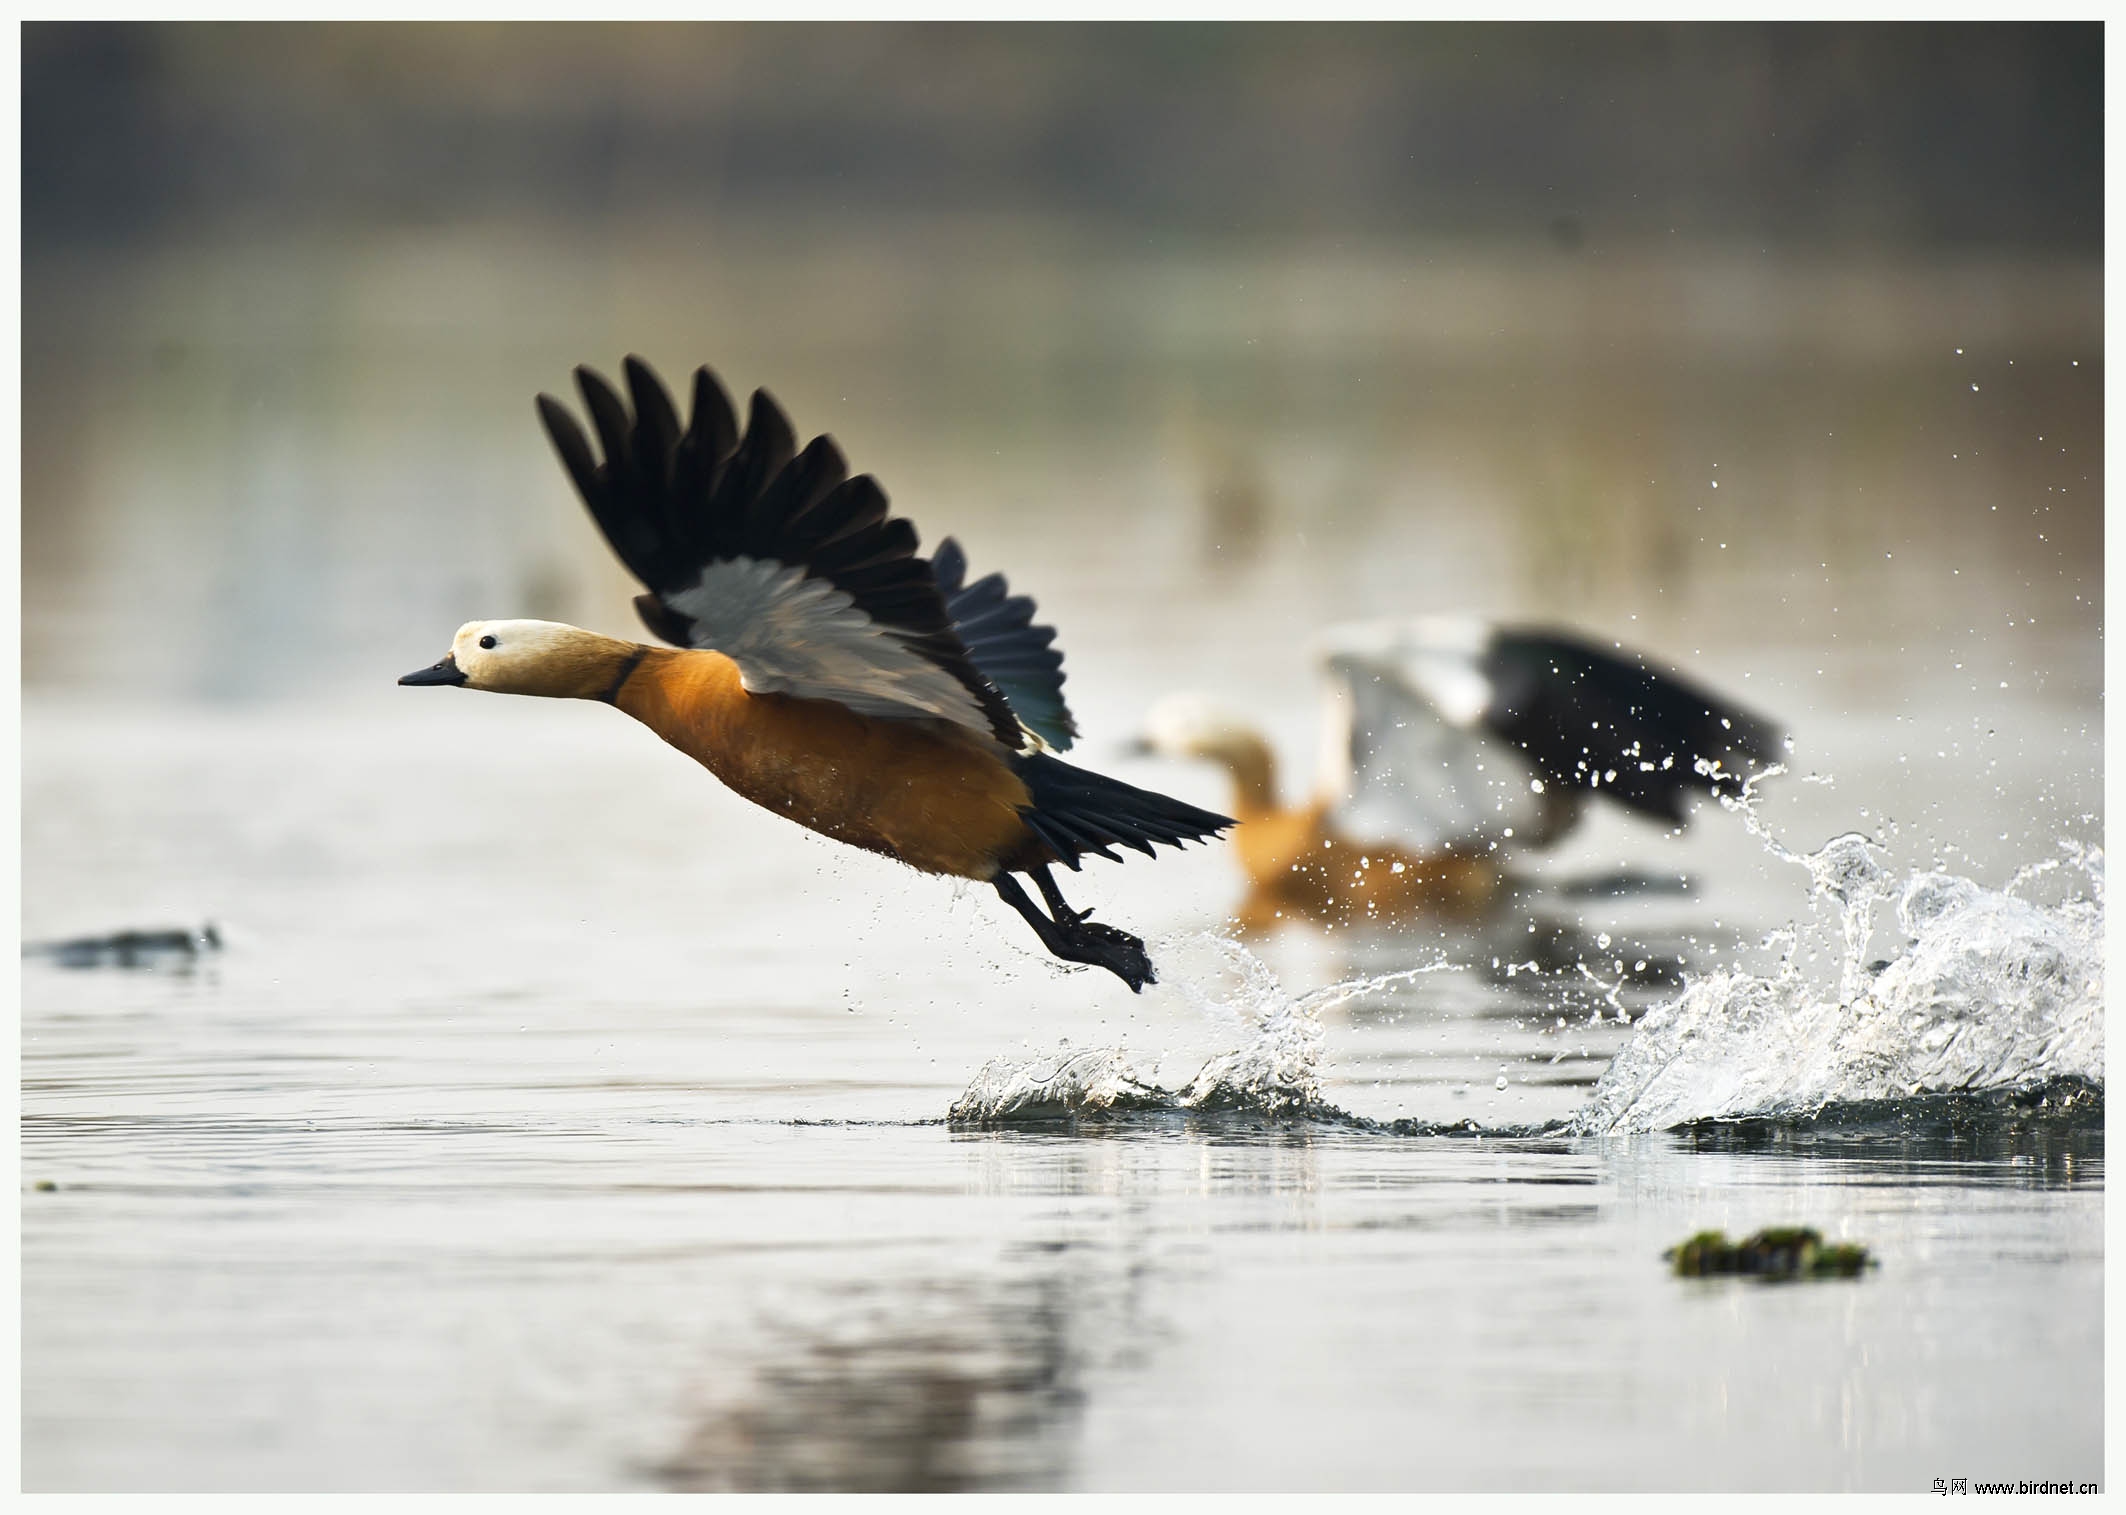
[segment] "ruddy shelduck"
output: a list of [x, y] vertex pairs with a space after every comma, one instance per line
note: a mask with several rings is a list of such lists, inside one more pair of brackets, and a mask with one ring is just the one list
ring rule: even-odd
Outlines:
[[1260, 929], [1282, 919], [1392, 922], [1419, 915], [1479, 915], [1498, 899], [1513, 857], [1554, 844], [1576, 825], [1589, 799], [1602, 798], [1678, 829], [1687, 823], [1692, 794], [1734, 795], [1748, 775], [1737, 769], [1777, 762], [1784, 742], [1777, 726], [1622, 648], [1606, 649], [1567, 631], [1496, 626], [1469, 617], [1355, 623], [1324, 634], [1322, 662], [1328, 687], [1321, 785], [1314, 799], [1294, 806], [1279, 803], [1273, 750], [1258, 730], [1199, 695], [1162, 700], [1149, 716], [1141, 746], [1167, 755], [1215, 760], [1233, 779], [1234, 847], [1252, 888], [1239, 913], [1243, 924]]
[[[964, 553], [948, 538], [930, 559], [870, 475], [850, 477], [836, 444], [822, 435], [799, 451], [791, 425], [767, 391], [755, 391], [743, 435], [726, 392], [707, 367], [694, 373], [691, 414], [684, 428], [662, 383], [639, 357], [625, 360], [626, 400], [594, 371], [575, 374], [603, 455], [601, 461], [566, 405], [541, 394], [537, 409], [573, 483], [614, 552], [648, 590], [634, 605], [663, 648], [538, 620], [476, 621], [460, 628], [446, 657], [398, 682], [604, 702], [640, 722], [747, 799], [824, 835], [930, 873], [989, 882], [1058, 959], [1109, 969], [1136, 991], [1156, 977], [1142, 941], [1068, 906], [1049, 869], [1086, 857], [1215, 837], [1230, 818], [1061, 762], [1075, 735], [1053, 633], [997, 573], [968, 583]], [[1037, 908], [1013, 875], [1030, 876], [1050, 910]]]

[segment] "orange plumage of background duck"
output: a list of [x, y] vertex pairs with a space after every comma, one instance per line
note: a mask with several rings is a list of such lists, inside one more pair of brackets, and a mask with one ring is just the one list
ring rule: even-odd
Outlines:
[[[1034, 605], [995, 574], [968, 584], [965, 557], [949, 538], [929, 560], [870, 475], [850, 477], [837, 447], [823, 435], [799, 451], [792, 426], [767, 391], [755, 391], [743, 436], [727, 395], [707, 367], [694, 374], [691, 415], [684, 427], [661, 381], [641, 359], [626, 359], [627, 401], [589, 368], [575, 373], [604, 457], [601, 462], [566, 406], [542, 394], [537, 408], [571, 478], [614, 552], [650, 592], [634, 600], [645, 625], [671, 647], [653, 647], [536, 619], [467, 623], [444, 658], [398, 682], [604, 702], [641, 722], [747, 799], [822, 834], [930, 873], [990, 882], [1058, 959], [1108, 968], [1136, 991], [1156, 977], [1141, 940], [1070, 908], [1049, 869], [1124, 846], [1141, 851], [1216, 836], [1230, 819], [1059, 761], [1075, 735], [1052, 628], [1033, 624]], [[1044, 915], [1012, 875], [1030, 876], [1050, 909]]]

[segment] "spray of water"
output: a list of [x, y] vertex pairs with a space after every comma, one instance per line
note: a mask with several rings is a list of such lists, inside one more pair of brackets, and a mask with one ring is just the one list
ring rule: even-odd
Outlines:
[[[1755, 779], [1723, 801], [1775, 855], [1807, 871], [1815, 898], [1835, 906], [1841, 946], [1836, 994], [1809, 982], [1794, 963], [1798, 927], [1781, 934], [1788, 948], [1774, 977], [1724, 970], [1689, 984], [1681, 997], [1648, 1013], [1569, 1126], [1589, 1134], [1653, 1130], [1711, 1118], [1813, 1116], [1830, 1106], [2027, 1088], [2062, 1080], [2103, 1084], [2103, 862], [2101, 850], [2067, 842], [2060, 857], [2023, 869], [2004, 891], [1935, 870], [1898, 880], [1884, 864], [1880, 846], [1856, 832], [1836, 836], [1812, 853], [1796, 853], [1773, 836], [1755, 813]], [[2048, 908], [2019, 895], [2034, 879], [2073, 866], [2088, 882], [2087, 894]], [[1885, 965], [1867, 959], [1878, 908], [1892, 897], [1907, 946]]]
[[[2103, 1086], [2103, 854], [2095, 847], [2063, 842], [2059, 856], [2027, 866], [2001, 891], [1937, 870], [1897, 879], [1877, 842], [1856, 832], [1835, 836], [1811, 853], [1791, 850], [1756, 815], [1756, 786], [1777, 768], [1750, 776], [1721, 799], [1773, 854], [1808, 874], [1812, 908], [1836, 922], [1836, 986], [1813, 983], [1796, 962], [1804, 925], [1772, 933], [1785, 950], [1770, 978], [1728, 968], [1692, 981], [1677, 998], [1645, 1013], [1581, 1110], [1553, 1130], [1589, 1135], [1658, 1130], [1710, 1119], [1812, 1117], [1832, 1107], [2033, 1089], [2063, 1082]], [[1442, 1134], [1460, 1128], [1364, 1120], [1326, 1102], [1319, 1091], [1325, 1009], [1456, 966], [1445, 957], [1418, 967], [1340, 982], [1294, 998], [1266, 966], [1231, 938], [1196, 934], [1160, 943], [1161, 961], [1209, 958], [1209, 967], [1173, 975], [1182, 995], [1202, 1017], [1229, 1026], [1239, 1045], [1210, 1058], [1182, 1088], [1163, 1087], [1116, 1046], [992, 1060], [949, 1112], [953, 1122], [987, 1124], [1124, 1113], [1242, 1112], [1409, 1134]], [[1868, 960], [1879, 912], [1891, 900], [1907, 944], [1885, 964]], [[2082, 889], [2052, 906], [2025, 897], [2040, 880], [2062, 881]]]
[[1183, 1087], [1169, 1090], [1135, 1068], [1125, 1049], [1110, 1047], [1074, 1051], [1066, 1046], [1035, 1058], [997, 1058], [983, 1067], [947, 1115], [953, 1123], [990, 1124], [1133, 1112], [1230, 1112], [1347, 1121], [1352, 1118], [1321, 1098], [1319, 1083], [1324, 1036], [1320, 1016], [1335, 1006], [1453, 967], [1444, 957], [1422, 966], [1338, 982], [1295, 998], [1285, 992], [1270, 969], [1236, 940], [1200, 933], [1159, 944], [1162, 963], [1186, 949], [1209, 953], [1221, 972], [1177, 979], [1183, 995], [1202, 1016], [1239, 1027], [1240, 1046], [1210, 1058]]

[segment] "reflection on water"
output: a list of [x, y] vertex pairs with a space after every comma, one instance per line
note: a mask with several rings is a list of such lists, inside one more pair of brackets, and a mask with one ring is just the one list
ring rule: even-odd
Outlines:
[[[1922, 1488], [1938, 1473], [2101, 1472], [2102, 1132], [2019, 1117], [1951, 1131], [1728, 1126], [1622, 1140], [1499, 1140], [1568, 1118], [1679, 978], [1794, 966], [1833, 982], [1849, 948], [1796, 880], [1734, 817], [1705, 809], [1685, 836], [1602, 817], [1480, 927], [1281, 933], [1258, 950], [1290, 993], [1447, 964], [1321, 1010], [1307, 1074], [1346, 1126], [1175, 1112], [1078, 1131], [963, 1133], [941, 1119], [983, 1065], [1109, 1047], [1165, 1089], [1247, 1045], [1243, 1017], [1182, 968], [1140, 999], [1047, 963], [991, 900], [810, 838], [738, 802], [607, 710], [392, 688], [468, 616], [532, 613], [626, 633], [628, 593], [537, 435], [529, 398], [627, 350], [773, 387], [805, 430], [831, 430], [932, 539], [957, 531], [1058, 624], [1091, 764], [1215, 805], [1216, 777], [1114, 753], [1161, 694], [1198, 686], [1257, 712], [1296, 773], [1316, 725], [1310, 634], [1349, 617], [1449, 609], [1572, 622], [1687, 666], [1793, 730], [1795, 773], [1766, 789], [1762, 821], [1798, 853], [1864, 829], [1899, 875], [1941, 867], [1991, 888], [2101, 830], [2101, 276], [2091, 264], [2003, 259], [1817, 265], [1735, 249], [1496, 250], [1439, 243], [1090, 247], [1048, 227], [891, 226], [862, 248], [797, 225], [705, 229], [676, 221], [626, 244], [458, 222], [330, 243], [278, 232], [37, 261], [24, 314], [24, 921], [32, 939], [213, 919], [227, 945], [191, 973], [24, 970], [23, 1475], [29, 1488]], [[1658, 1260], [1684, 1234], [1792, 1222], [1869, 1245], [1884, 1266], [1860, 1282], [1787, 1291], [1683, 1289]], [[1219, 928], [1240, 890], [1230, 858], [1211, 848], [1085, 875], [1102, 917], [1169, 943]], [[1619, 876], [1689, 878], [1687, 891], [1605, 888]], [[1861, 961], [1905, 948], [1885, 918]]]
[[[51, 1116], [26, 1131], [27, 1171], [60, 1175], [56, 1192], [25, 1194], [26, 1476], [31, 1486], [218, 1486], [875, 1489], [1483, 1485], [1599, 1487], [1921, 1486], [1947, 1435], [2000, 1461], [2090, 1460], [2098, 1433], [2098, 1358], [2084, 1324], [2102, 1297], [2100, 1134], [1849, 1145], [1828, 1160], [1687, 1136], [1602, 1145], [1371, 1137], [1301, 1129], [1268, 1138], [1218, 1121], [1094, 1134], [952, 1136], [937, 1126], [732, 1124], [645, 1116], [618, 1090], [563, 1121], [230, 1124]], [[1697, 1228], [1802, 1221], [1877, 1249], [1884, 1268], [1858, 1285], [1813, 1287], [1795, 1302], [1737, 1292], [1710, 1324], [1659, 1264], [1660, 1250]], [[440, 1087], [510, 1023], [495, 1017], [479, 1035], [421, 1053]], [[2003, 1397], [1933, 1395], [1920, 1380], [1998, 1375]], [[1841, 1382], [1861, 1418], [1825, 1432], [1821, 1386]], [[34, 1096], [49, 1106], [114, 1081], [106, 1068]], [[104, 1430], [115, 1411], [136, 1428], [121, 1456]], [[1607, 1393], [1585, 1395], [1586, 1362], [1603, 1362]], [[37, 1045], [69, 1036], [43, 1019]], [[1717, 1409], [1697, 1389], [1727, 1383]]]
[[1141, 1330], [1127, 1321], [1080, 1319], [1088, 1312], [1068, 1263], [1069, 1242], [1006, 1249], [1000, 1278], [900, 1280], [888, 1285], [848, 1281], [803, 1304], [798, 1318], [771, 1324], [774, 1342], [729, 1405], [707, 1412], [678, 1454], [655, 1470], [662, 1483], [675, 1489], [805, 1492], [941, 1492], [975, 1489], [1054, 1487], [1069, 1468], [1074, 1413], [1082, 1400], [1076, 1355], [1112, 1332]]
[[[1402, 1136], [1211, 1115], [1066, 1134], [958, 1134], [937, 1122], [985, 1061], [1118, 1044], [1169, 1088], [1245, 1044], [1243, 1020], [1183, 954], [1141, 999], [1049, 967], [989, 902], [808, 840], [720, 794], [604, 710], [466, 697], [408, 706], [389, 685], [345, 703], [213, 712], [31, 697], [25, 758], [25, 869], [31, 934], [66, 937], [118, 921], [217, 920], [227, 945], [198, 973], [80, 971], [24, 962], [24, 1477], [29, 1488], [1570, 1487], [1925, 1487], [1948, 1445], [2001, 1466], [2094, 1465], [2101, 1439], [2102, 1133], [2009, 1126], [1955, 1141], [1705, 1132], [1581, 1142]], [[1690, 838], [1611, 836], [1640, 868], [1676, 857], [1695, 894], [1549, 895], [1479, 933], [1287, 933], [1261, 950], [1292, 990], [1450, 963], [1322, 1011], [1314, 1073], [1324, 1101], [1365, 1118], [1530, 1128], [1571, 1114], [1665, 987], [1615, 982], [1613, 956], [1504, 971], [1546, 918], [1602, 953], [1667, 940], [1692, 974], [1808, 912], [1803, 880], [1716, 812]], [[1680, 1294], [1658, 1258], [1685, 1234], [1795, 1222], [1876, 1250], [1879, 1273], [1788, 1297]], [[1086, 876], [1101, 905], [1169, 950], [1239, 891], [1223, 855], [1205, 850]], [[1812, 925], [1834, 984], [1844, 943], [1835, 913]]]

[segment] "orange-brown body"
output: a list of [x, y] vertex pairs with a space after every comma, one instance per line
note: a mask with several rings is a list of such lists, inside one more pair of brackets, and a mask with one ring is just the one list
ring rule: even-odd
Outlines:
[[1040, 848], [1018, 813], [1030, 802], [1029, 791], [991, 743], [948, 722], [872, 719], [832, 702], [745, 691], [735, 662], [715, 651], [647, 648], [613, 696], [613, 704], [705, 767], [738, 795], [829, 837], [901, 860], [925, 872], [989, 881], [1009, 862]]
[[1497, 863], [1485, 854], [1448, 849], [1428, 854], [1355, 842], [1335, 835], [1325, 800], [1287, 809], [1277, 804], [1274, 755], [1260, 735], [1228, 728], [1194, 745], [1194, 754], [1219, 762], [1233, 777], [1236, 826], [1232, 841], [1251, 888], [1237, 913], [1242, 927], [1257, 931], [1294, 918], [1335, 923], [1392, 922], [1416, 916], [1473, 916], [1490, 907], [1503, 883]]
[[1381, 846], [1363, 846], [1337, 838], [1327, 826], [1327, 805], [1318, 803], [1291, 810], [1239, 808], [1233, 843], [1252, 886], [1237, 915], [1247, 929], [1266, 929], [1283, 920], [1306, 919], [1340, 923], [1393, 922], [1417, 915], [1467, 916], [1480, 913], [1494, 901], [1501, 882], [1498, 867], [1486, 857], [1450, 851], [1424, 855]]

